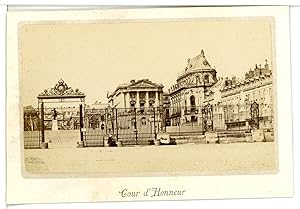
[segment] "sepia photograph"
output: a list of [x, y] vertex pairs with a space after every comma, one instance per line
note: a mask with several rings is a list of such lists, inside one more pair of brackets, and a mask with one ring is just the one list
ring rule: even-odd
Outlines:
[[293, 191], [290, 77], [289, 12], [288, 7], [211, 7], [62, 10], [53, 11], [41, 10], [31, 11], [11, 10], [7, 12], [7, 136], [6, 144], [7, 182], [7, 201], [12, 204], [30, 203], [166, 200], [277, 197], [290, 197]]
[[155, 173], [190, 172], [198, 173], [213, 172], [220, 173], [228, 171], [276, 171], [276, 127], [274, 117], [274, 92], [273, 83], [275, 71], [273, 40], [273, 18], [253, 18], [200, 19], [180, 21], [156, 21], [72, 23], [57, 22], [41, 23], [23, 23], [19, 28], [19, 42], [23, 117], [24, 166], [27, 174], [100, 174], [114, 173], [122, 175]]

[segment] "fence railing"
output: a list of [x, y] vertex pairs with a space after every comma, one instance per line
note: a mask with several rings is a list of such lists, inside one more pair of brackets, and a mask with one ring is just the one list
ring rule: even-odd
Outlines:
[[[112, 135], [117, 141], [121, 141], [125, 145], [141, 145], [152, 144], [157, 137], [158, 133], [163, 132], [167, 133], [171, 136], [195, 136], [204, 134], [207, 131], [215, 131], [219, 132], [226, 131], [245, 131], [256, 128], [268, 130], [273, 130], [273, 106], [269, 104], [253, 104], [224, 105], [222, 104], [209, 104], [202, 106], [174, 106], [146, 107], [142, 106], [129, 108], [83, 108], [80, 115], [80, 108], [71, 109], [57, 110], [58, 130], [71, 130], [83, 128], [84, 131], [80, 132], [82, 140], [85, 141], [86, 146], [104, 146], [108, 137]], [[40, 146], [40, 132], [42, 127], [47, 130], [51, 130], [51, 108], [44, 108], [44, 125], [42, 126], [40, 117], [41, 113], [29, 117], [24, 113], [24, 144], [25, 148], [35, 148]]]

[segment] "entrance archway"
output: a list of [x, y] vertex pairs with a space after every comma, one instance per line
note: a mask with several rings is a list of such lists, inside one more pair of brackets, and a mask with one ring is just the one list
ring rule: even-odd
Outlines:
[[[48, 144], [48, 146], [56, 147], [63, 144], [63, 140], [70, 140], [64, 144], [69, 144], [69, 146], [77, 146], [77, 142], [83, 142], [83, 116], [84, 112], [83, 110], [85, 102], [85, 94], [76, 88], [75, 90], [67, 85], [61, 78], [54, 87], [46, 89], [41, 93], [37, 96], [38, 100], [38, 113], [41, 121], [40, 134], [39, 133], [41, 144]], [[70, 141], [74, 141], [74, 144], [70, 143]], [[64, 131], [69, 129], [69, 132]]]

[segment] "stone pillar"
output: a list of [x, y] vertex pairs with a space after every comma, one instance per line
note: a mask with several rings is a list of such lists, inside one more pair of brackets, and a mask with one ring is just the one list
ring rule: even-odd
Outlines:
[[125, 108], [130, 108], [130, 94], [131, 93], [127, 92], [125, 94]]
[[56, 119], [54, 120], [53, 118], [52, 123], [52, 131], [57, 131], [58, 129], [58, 124]]
[[136, 100], [136, 108], [140, 108], [140, 101], [139, 96], [139, 92], [136, 92], [137, 95]]
[[246, 130], [248, 131], [250, 129], [249, 124], [248, 120], [247, 122], [246, 120]]
[[149, 92], [147, 90], [146, 95], [145, 101], [146, 99], [145, 103], [146, 101], [145, 107], [148, 108], [149, 106]]
[[187, 108], [189, 111], [191, 106], [190, 99], [191, 95], [189, 93], [187, 97], [185, 94], [185, 98], [187, 102]]
[[155, 106], [158, 107], [159, 107], [159, 100], [158, 95], [159, 97], [158, 92], [157, 90], [155, 93]]

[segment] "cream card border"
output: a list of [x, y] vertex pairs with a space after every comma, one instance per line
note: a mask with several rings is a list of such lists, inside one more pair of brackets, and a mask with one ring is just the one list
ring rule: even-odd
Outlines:
[[[289, 7], [250, 7], [178, 8], [164, 9], [104, 10], [100, 11], [92, 10], [87, 11], [27, 12], [7, 12], [7, 19], [7, 202], [11, 204], [24, 203], [76, 202], [148, 200], [197, 199], [230, 198], [280, 197], [292, 196], [293, 191], [292, 130], [290, 76]], [[18, 28], [19, 22], [46, 21], [83, 21], [120, 19], [124, 20], [145, 19], [160, 19], [207, 18], [256, 17], [267, 17], [274, 17], [275, 23], [276, 72], [277, 104], [278, 134], [278, 156], [279, 170], [278, 174], [258, 175], [199, 176], [157, 177], [88, 178], [34, 179], [26, 179], [22, 177], [21, 166], [20, 114], [19, 103], [20, 93], [19, 89]], [[146, 197], [140, 196], [136, 198], [122, 198], [118, 192], [126, 188], [131, 191], [138, 191], [142, 192], [151, 187], [161, 188], [167, 190], [187, 190], [183, 196]]]

